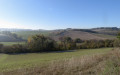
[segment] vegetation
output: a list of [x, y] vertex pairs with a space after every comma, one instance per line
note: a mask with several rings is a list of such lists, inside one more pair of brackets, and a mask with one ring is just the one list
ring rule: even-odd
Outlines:
[[117, 36], [117, 38], [114, 42], [114, 47], [120, 47], [120, 31]]
[[[22, 73], [22, 75], [31, 74], [36, 74], [43, 75], [47, 73], [48, 74], [53, 75], [53, 74], [57, 75], [66, 74], [64, 75], [82, 74], [82, 75], [86, 74], [90, 75], [103, 74], [119, 74], [119, 67], [118, 67], [120, 64], [118, 59], [120, 59], [119, 57], [120, 51], [118, 51], [119, 49], [111, 51], [109, 51], [113, 48], [103, 48], [106, 47], [111, 47], [116, 46], [114, 47], [119, 47], [120, 43], [119, 36], [120, 36], [118, 33], [118, 39], [114, 40], [108, 40], [110, 39], [102, 40], [82, 40], [79, 38], [73, 39], [70, 37], [60, 37], [59, 39], [60, 41], [58, 42], [54, 40], [47, 36], [41, 35], [35, 35], [29, 38], [26, 44], [20, 44], [6, 45], [0, 44], [0, 52], [3, 53], [8, 53], [6, 54], [1, 54], [0, 56], [2, 57], [0, 60], [0, 70], [1, 74], [12, 75], [12, 74], [16, 74], [18, 75]], [[43, 52], [41, 53], [33, 53], [35, 52]], [[95, 48], [102, 48], [100, 49], [93, 49]], [[50, 51], [49, 52], [51, 53], [44, 53], [46, 52]], [[81, 50], [76, 50], [76, 49], [80, 49]], [[86, 55], [87, 56], [82, 56], [82, 55]]]
[[[74, 57], [80, 57], [84, 55], [100, 54], [109, 52], [109, 50], [110, 52], [112, 48], [101, 48], [99, 49], [79, 49], [81, 50], [66, 52], [68, 51], [58, 51], [47, 53], [28, 53], [22, 54], [24, 53], [20, 54], [0, 54], [0, 72], [2, 71], [6, 72], [11, 71], [18, 69], [22, 69], [27, 68], [27, 69], [32, 68], [37, 66], [41, 66], [49, 64], [51, 61], [60, 60], [68, 59]], [[20, 74], [23, 73], [22, 71]], [[12, 74], [15, 75], [17, 74]]]
[[0, 48], [0, 52], [3, 53], [24, 53], [37, 52], [41, 52], [56, 51], [68, 50], [83, 49], [87, 49], [100, 48], [107, 47], [111, 47], [115, 46], [113, 44], [115, 43], [114, 40], [107, 40], [109, 39], [103, 40], [85, 40], [85, 41], [78, 38], [74, 40], [72, 38], [68, 37], [63, 37], [59, 38], [60, 40], [60, 42], [57, 42], [52, 39], [49, 37], [42, 35], [35, 35], [30, 38], [28, 38], [28, 40], [26, 44], [16, 44], [9, 46], [11, 45], [7, 46], [3, 46]]
[[[63, 29], [65, 30], [60, 29], [58, 30], [29, 30], [23, 31], [25, 30], [21, 31], [23, 30], [19, 31], [15, 31], [11, 32], [14, 33], [26, 40], [33, 35], [40, 34], [42, 34], [46, 36], [50, 36], [50, 37], [54, 38], [54, 40], [58, 41], [59, 37], [63, 37], [69, 35], [69, 37], [74, 38], [72, 39], [79, 38], [83, 40], [98, 39], [96, 40], [109, 39], [115, 39], [116, 37], [116, 32], [117, 34], [119, 30], [106, 29], [102, 30], [104, 29]], [[113, 34], [114, 35], [109, 35], [109, 34]]]
[[95, 31], [93, 31], [89, 29], [72, 29], [75, 31], [82, 31], [92, 33], [98, 33]]
[[75, 43], [82, 43], [84, 41], [79, 38], [77, 38], [73, 41], [75, 41]]
[[50, 38], [48, 37], [46, 37], [42, 35], [34, 35], [36, 36], [32, 36], [32, 38], [29, 38], [28, 41], [28, 47], [31, 51], [29, 52], [43, 52], [51, 50], [55, 50], [56, 44], [56, 42]]
[[117, 36], [117, 37], [120, 41], [120, 31]]
[[[120, 62], [120, 52], [119, 50], [115, 50], [108, 53], [104, 54], [98, 54], [90, 56], [84, 56], [80, 58], [73, 58], [67, 59], [60, 61], [55, 61], [50, 64], [46, 65], [48, 66], [40, 67], [35, 67], [31, 69], [24, 69], [16, 70], [11, 72], [5, 73], [7, 74], [11, 73], [12, 74], [16, 74], [20, 75], [20, 74], [24, 75], [28, 74], [33, 75], [31, 74], [42, 75], [47, 75], [45, 74], [54, 75], [119, 75], [120, 73], [120, 66], [119, 68]], [[22, 74], [21, 72], [22, 70]]]
[[[22, 39], [23, 38], [14, 33], [12, 33], [8, 31], [3, 31], [1, 32], [0, 33], [2, 35], [8, 36], [8, 38], [11, 37], [11, 41], [13, 38], [13, 40], [20, 41], [26, 41]], [[3, 40], [2, 42], [4, 42]], [[6, 38], [6, 40], [7, 40], [7, 39]], [[5, 40], [5, 42], [6, 42], [6, 41]]]
[[2, 44], [5, 46], [11, 46], [15, 44], [20, 44], [25, 45], [27, 43], [24, 41], [22, 42], [0, 42]]
[[36, 30], [38, 31], [25, 31], [13, 32], [14, 33], [26, 40], [30, 37], [37, 34], [41, 34], [47, 36], [52, 32], [50, 31], [42, 31]]
[[67, 37], [60, 37], [62, 38], [58, 38], [60, 39], [60, 43], [58, 44], [59, 46], [59, 50], [71, 50], [76, 48], [76, 43], [71, 39], [73, 38]]
[[19, 37], [17, 34], [9, 32], [10, 31], [0, 31], [0, 42], [21, 42], [26, 40], [22, 39], [22, 37]]
[[83, 44], [79, 44], [78, 43], [77, 48], [82, 49], [96, 48], [110, 47], [113, 47], [114, 41], [115, 40], [111, 40], [105, 39], [107, 40], [87, 40], [82, 43]]
[[3, 46], [0, 51], [0, 52], [5, 53], [14, 53], [12, 54], [17, 53], [24, 53], [29, 52], [26, 46], [24, 45], [19, 44], [15, 44], [11, 46]]

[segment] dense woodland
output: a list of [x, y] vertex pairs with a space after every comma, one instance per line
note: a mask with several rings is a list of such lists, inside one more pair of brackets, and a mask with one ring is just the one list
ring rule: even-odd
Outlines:
[[[119, 32], [117, 38], [119, 39], [112, 40], [107, 39], [105, 40], [82, 40], [79, 38], [74, 39], [74, 40], [70, 37], [60, 37], [59, 40], [61, 41], [56, 41], [52, 39], [49, 37], [47, 37], [43, 35], [35, 35], [29, 38], [28, 39], [28, 40], [25, 45], [19, 44], [15, 44], [11, 46], [5, 46], [2, 44], [0, 44], [0, 52], [3, 53], [26, 53], [30, 52], [28, 53], [33, 52], [42, 52], [57, 51], [69, 50], [84, 49], [91, 49], [96, 48], [111, 47], [118, 47], [120, 42], [119, 40], [120, 40], [120, 34]], [[9, 34], [7, 33], [5, 32], [5, 34]], [[17, 38], [15, 34], [14, 36]]]

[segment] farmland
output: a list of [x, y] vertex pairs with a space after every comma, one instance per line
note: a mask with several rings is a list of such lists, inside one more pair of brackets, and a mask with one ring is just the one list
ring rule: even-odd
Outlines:
[[120, 13], [119, 9], [120, 5], [120, 0], [0, 0], [0, 56], [0, 75], [120, 75], [120, 21], [119, 23]]
[[0, 42], [2, 44], [6, 46], [10, 46], [16, 44], [25, 44], [25, 42]]
[[41, 34], [46, 35], [46, 36], [50, 34], [50, 31], [22, 31], [18, 32], [12, 32], [15, 33], [19, 36], [20, 36], [24, 39], [29, 39], [27, 38], [33, 36], [31, 35]]
[[5, 72], [17, 69], [26, 68], [28, 68], [36, 66], [40, 65], [39, 66], [47, 64], [51, 61], [56, 60], [61, 60], [74, 57], [80, 57], [84, 55], [100, 54], [103, 53], [101, 54], [109, 52], [112, 48], [101, 48], [99, 49], [81, 49], [76, 51], [66, 52], [58, 52], [42, 53], [35, 53], [19, 54], [13, 54], [15, 55], [9, 54], [11, 55], [7, 54], [0, 54], [0, 59], [1, 57], [0, 62], [0, 69], [1, 73], [3, 71]]

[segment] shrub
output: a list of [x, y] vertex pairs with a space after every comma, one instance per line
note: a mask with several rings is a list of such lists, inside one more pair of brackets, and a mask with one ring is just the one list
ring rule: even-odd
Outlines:
[[36, 35], [34, 36], [31, 37], [33, 38], [29, 38], [28, 41], [28, 47], [31, 51], [32, 52], [36, 52], [49, 51], [55, 50], [56, 46], [55, 48], [56, 45], [56, 42], [50, 38], [48, 37], [46, 37], [42, 35]]
[[120, 40], [118, 39], [117, 38], [114, 42], [114, 47], [120, 47]]
[[58, 38], [60, 39], [60, 44], [59, 45], [62, 50], [68, 50], [75, 49], [76, 48], [76, 44], [71, 37], [62, 37]]
[[22, 44], [15, 44], [11, 46], [4, 46], [1, 51], [1, 52], [6, 53], [22, 53], [29, 52], [26, 46], [20, 45]]

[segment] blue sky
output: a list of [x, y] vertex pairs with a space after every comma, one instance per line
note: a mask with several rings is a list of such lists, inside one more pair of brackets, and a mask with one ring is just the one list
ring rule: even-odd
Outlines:
[[3, 28], [15, 28], [40, 29], [49, 29], [47, 30], [55, 29], [74, 28], [85, 28], [104, 27], [120, 27], [120, 0], [0, 0], [0, 27]]

